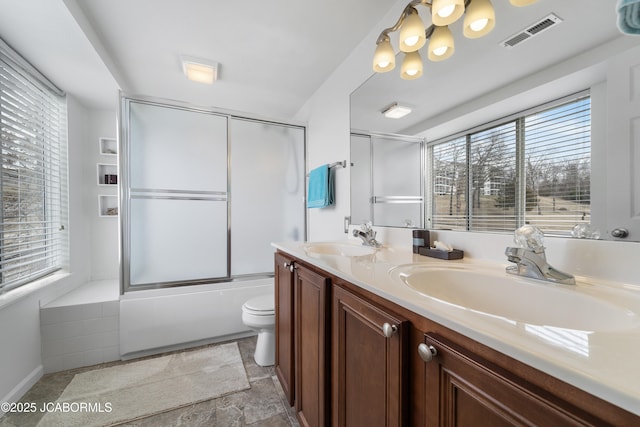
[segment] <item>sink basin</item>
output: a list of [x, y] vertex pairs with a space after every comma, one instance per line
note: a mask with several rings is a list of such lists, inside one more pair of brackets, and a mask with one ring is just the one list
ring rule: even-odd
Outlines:
[[559, 285], [526, 278], [515, 277], [502, 271], [458, 266], [421, 266], [413, 264], [393, 268], [388, 272], [393, 278], [423, 295], [456, 307], [512, 321], [530, 324], [584, 331], [610, 331], [631, 329], [640, 325], [640, 320], [635, 312], [622, 305], [589, 294], [579, 285]]
[[352, 257], [369, 255], [374, 254], [377, 250], [376, 248], [367, 246], [354, 244], [346, 242], [317, 242], [307, 244], [304, 248], [306, 254], [310, 256], [333, 256]]

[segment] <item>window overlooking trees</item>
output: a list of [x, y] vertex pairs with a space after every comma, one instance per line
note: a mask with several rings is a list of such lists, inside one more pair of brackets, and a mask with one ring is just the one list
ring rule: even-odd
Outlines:
[[0, 191], [1, 195], [0, 228], [0, 293], [27, 283], [59, 269], [62, 263], [60, 239], [63, 207], [62, 199], [66, 176], [65, 162], [66, 130], [66, 114], [64, 98], [41, 83], [40, 76], [34, 76], [32, 68], [0, 40], [0, 136], [1, 148]]
[[430, 171], [428, 188], [432, 188], [428, 220], [430, 228], [484, 231], [511, 231], [525, 224], [534, 224], [550, 234], [569, 234], [576, 224], [590, 222], [591, 120], [589, 95], [584, 93], [475, 130], [460, 136], [430, 144], [427, 153]]

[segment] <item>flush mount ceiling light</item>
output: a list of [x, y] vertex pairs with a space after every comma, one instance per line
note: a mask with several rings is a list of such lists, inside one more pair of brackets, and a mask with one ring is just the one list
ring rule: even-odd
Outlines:
[[531, 4], [536, 2], [538, 0], [510, 0], [510, 3], [515, 6], [521, 7], [523, 6], [527, 6]]
[[[378, 72], [388, 72], [395, 68], [395, 54], [389, 37], [390, 33], [400, 30], [399, 39], [399, 50], [404, 53], [401, 70], [401, 78], [409, 80], [421, 77], [423, 70], [422, 62], [418, 51], [429, 39], [428, 50], [428, 58], [432, 61], [441, 61], [451, 56], [455, 51], [453, 36], [448, 26], [456, 21], [464, 15], [463, 35], [468, 38], [479, 38], [489, 33], [495, 27], [495, 12], [492, 5], [491, 0], [413, 0], [406, 6], [395, 25], [382, 31], [377, 40], [373, 61], [373, 71]], [[416, 8], [418, 4], [430, 8], [432, 25], [425, 29], [424, 24]], [[509, 0], [513, 6], [526, 6], [538, 0]]]
[[405, 116], [412, 112], [411, 108], [404, 106], [402, 106], [397, 103], [393, 103], [382, 111], [385, 117], [389, 118], [393, 118], [397, 119]]
[[211, 84], [218, 78], [218, 63], [204, 59], [188, 56], [180, 56], [184, 74], [186, 75], [188, 79], [199, 83]]

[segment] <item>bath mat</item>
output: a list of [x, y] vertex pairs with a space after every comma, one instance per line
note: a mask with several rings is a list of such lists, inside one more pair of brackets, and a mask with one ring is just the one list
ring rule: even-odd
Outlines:
[[37, 425], [42, 427], [53, 426], [110, 426], [164, 412], [246, 389], [250, 387], [236, 342], [212, 346], [203, 349], [178, 353], [85, 372], [76, 374], [56, 402], [47, 403], [46, 414]]

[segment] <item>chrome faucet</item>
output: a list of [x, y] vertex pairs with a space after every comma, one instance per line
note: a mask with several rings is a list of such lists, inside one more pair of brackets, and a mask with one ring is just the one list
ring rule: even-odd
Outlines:
[[545, 250], [543, 244], [544, 234], [538, 228], [528, 225], [516, 229], [514, 240], [519, 247], [507, 247], [505, 251], [508, 260], [516, 265], [506, 267], [507, 273], [563, 284], [575, 284], [575, 278], [571, 275], [558, 270], [549, 265], [546, 259]]
[[356, 229], [353, 230], [353, 236], [361, 238], [363, 241], [363, 245], [375, 247], [380, 247], [381, 245], [375, 238], [377, 233], [373, 230], [371, 222], [368, 222], [361, 225], [360, 230]]

